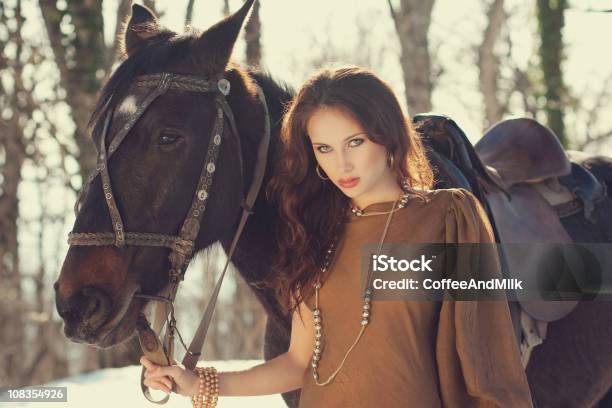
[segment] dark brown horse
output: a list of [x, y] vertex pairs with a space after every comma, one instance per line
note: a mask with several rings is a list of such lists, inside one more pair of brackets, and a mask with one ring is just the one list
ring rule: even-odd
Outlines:
[[[232, 86], [227, 101], [233, 112], [241, 140], [240, 151], [230, 136], [221, 146], [207, 207], [195, 245], [196, 253], [218, 242], [228, 251], [241, 211], [242, 189], [237, 155], [241, 153], [245, 178], [243, 185], [250, 185], [258, 143], [264, 132], [264, 114], [253, 87], [256, 82], [265, 94], [272, 124], [272, 134], [263, 187], [268, 183], [278, 154], [279, 128], [284, 107], [293, 97], [292, 91], [263, 74], [244, 70], [229, 62], [232, 49], [253, 1], [249, 0], [240, 10], [205, 31], [180, 35], [161, 27], [150, 10], [135, 4], [123, 38], [126, 58], [115, 71], [103, 89], [94, 116], [93, 141], [99, 147], [105, 113], [130, 105], [126, 92], [136, 76], [161, 72], [171, 72], [208, 78], [226, 77]], [[174, 235], [179, 230], [193, 198], [212, 130], [215, 107], [212, 95], [171, 90], [156, 99], [137, 122], [108, 163], [115, 201], [127, 232], [134, 231]], [[57, 309], [65, 324], [64, 334], [74, 341], [105, 348], [119, 344], [134, 335], [138, 316], [148, 301], [134, 296], [135, 293], [156, 294], [168, 284], [170, 263], [167, 248], [127, 246], [120, 248], [112, 246], [70, 246], [59, 277], [55, 284]], [[275, 233], [278, 216], [275, 206], [267, 200], [262, 188], [233, 256], [233, 263], [252, 287], [268, 314], [265, 342], [265, 358], [270, 359], [286, 351], [290, 334], [290, 319], [282, 315], [271, 288], [261, 287], [268, 279], [276, 242]], [[72, 232], [113, 232], [100, 177], [95, 177], [84, 196]], [[110, 145], [122, 124], [112, 121], [105, 143]]]
[[[127, 91], [137, 75], [161, 72], [172, 72], [209, 78], [226, 77], [232, 86], [227, 100], [234, 114], [241, 141], [240, 147], [230, 138], [222, 144], [207, 207], [196, 242], [195, 252], [203, 251], [218, 240], [227, 252], [241, 212], [241, 200], [245, 192], [241, 185], [249, 185], [256, 159], [256, 149], [264, 130], [264, 115], [253, 88], [255, 82], [265, 94], [273, 126], [264, 189], [274, 170], [274, 164], [281, 153], [278, 132], [284, 106], [293, 96], [292, 91], [263, 74], [245, 70], [229, 62], [230, 54], [252, 3], [248, 0], [240, 10], [202, 33], [196, 32], [180, 35], [160, 27], [155, 16], [146, 8], [135, 6], [125, 32], [126, 59], [116, 70], [104, 88], [94, 115], [93, 139], [98, 147], [101, 140], [105, 113], [130, 104]], [[173, 235], [179, 230], [191, 203], [202, 167], [214, 120], [214, 102], [211, 95], [170, 90], [151, 105], [130, 131], [122, 145], [107, 163], [118, 210], [122, 216], [125, 230]], [[121, 343], [134, 335], [138, 316], [146, 304], [146, 300], [133, 294], [157, 294], [168, 282], [168, 249], [136, 246], [115, 247], [109, 246], [72, 246], [67, 253], [59, 278], [55, 284], [57, 309], [65, 324], [65, 335], [74, 341], [105, 348]], [[267, 199], [262, 189], [233, 257], [233, 263], [253, 289], [268, 314], [264, 354], [266, 361], [286, 351], [290, 337], [290, 318], [282, 315], [272, 289], [262, 284], [269, 281], [270, 266], [276, 247], [275, 231], [278, 218], [276, 205]], [[113, 232], [100, 178], [96, 177], [85, 195], [74, 226], [73, 232]], [[593, 392], [585, 377], [573, 379], [568, 375], [563, 386], [577, 395]], [[105, 143], [110, 145], [122, 124], [112, 121]], [[557, 387], [538, 380], [544, 394], [560, 393]], [[297, 406], [298, 391], [284, 395], [290, 406]], [[242, 158], [246, 180], [241, 184], [237, 154]], [[567, 353], [567, 349], [556, 346], [558, 361]], [[609, 378], [600, 381], [610, 385]]]

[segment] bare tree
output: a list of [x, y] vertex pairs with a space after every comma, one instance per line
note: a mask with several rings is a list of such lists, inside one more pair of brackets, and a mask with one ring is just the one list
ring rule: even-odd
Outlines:
[[256, 1], [252, 9], [252, 12], [249, 20], [245, 28], [246, 52], [246, 61], [249, 66], [256, 67], [260, 67], [262, 55], [261, 32], [261, 24], [259, 12], [260, 6], [260, 1]]
[[119, 38], [123, 28], [124, 21], [130, 13], [130, 11], [132, 0], [119, 0], [116, 16], [116, 21], [114, 37], [114, 41], [111, 47], [108, 48], [110, 53], [107, 57], [107, 61], [110, 61], [111, 64], [117, 58], [118, 52], [118, 47], [120, 43]]
[[[103, 80], [113, 62], [109, 58], [109, 53], [104, 42], [104, 24], [102, 14], [102, 2], [89, 1], [83, 2], [69, 1], [62, 4], [54, 0], [39, 0], [39, 5], [50, 43], [60, 75], [61, 86], [65, 90], [67, 102], [71, 107], [72, 118], [76, 127], [74, 139], [79, 149], [77, 158], [83, 177], [87, 175], [94, 169], [96, 162], [96, 156], [95, 149], [88, 136], [87, 124]], [[69, 23], [65, 22], [67, 16]]]
[[[28, 53], [22, 35], [24, 19], [22, 14], [21, 1], [17, 0], [12, 7], [0, 2], [0, 24], [7, 33], [6, 39], [0, 39], [0, 72], [13, 78], [12, 88], [5, 87], [6, 82], [0, 80], [0, 111], [2, 115], [0, 122], [0, 298], [0, 318], [3, 323], [3, 328], [0, 332], [0, 343], [3, 347], [0, 353], [0, 384], [17, 385], [22, 381], [23, 371], [21, 357], [25, 351], [24, 314], [24, 307], [17, 237], [17, 225], [19, 213], [18, 192], [23, 164], [26, 159], [26, 145], [25, 128], [33, 108], [30, 91], [24, 82], [24, 67], [28, 62]], [[9, 56], [9, 48], [13, 48], [13, 55]]]
[[[23, 171], [26, 165], [39, 168], [44, 177], [51, 176], [54, 172], [44, 164], [44, 155], [40, 149], [42, 135], [54, 129], [49, 107], [59, 101], [54, 88], [41, 97], [36, 91], [44, 72], [41, 68], [46, 60], [45, 49], [42, 45], [24, 37], [25, 14], [20, 0], [0, 3], [0, 32], [7, 34], [0, 36], [0, 121], [0, 319], [3, 323], [3, 328], [0, 332], [0, 383], [13, 386], [31, 383], [32, 379], [43, 381], [67, 374], [66, 360], [52, 334], [59, 327], [50, 318], [51, 305], [44, 294], [51, 292], [46, 282], [42, 248], [43, 219], [48, 218], [44, 210], [38, 219], [33, 220], [39, 232], [39, 267], [37, 272], [28, 274], [19, 257], [18, 231], [27, 226], [21, 215], [18, 192], [23, 180]], [[21, 289], [28, 280], [34, 284], [34, 296]], [[61, 168], [56, 174], [62, 174]]]
[[184, 25], [186, 26], [190, 26], [192, 21], [193, 13], [193, 11], [195, 0], [189, 0], [187, 5], [186, 12], [185, 22]]
[[432, 10], [436, 0], [400, 0], [399, 8], [393, 5], [392, 0], [388, 0], [389, 9], [395, 25], [401, 48], [400, 62], [402, 67], [404, 79], [406, 100], [411, 114], [430, 111], [432, 107], [432, 93], [434, 86], [434, 78], [432, 78], [432, 65], [429, 47], [428, 35], [431, 22]]
[[500, 60], [495, 51], [495, 45], [498, 43], [502, 28], [506, 19], [506, 15], [504, 9], [504, 0], [494, 0], [490, 3], [487, 15], [487, 25], [483, 35], [483, 39], [478, 49], [478, 58], [479, 82], [484, 102], [485, 121], [484, 129], [501, 120], [508, 107], [507, 101], [500, 100], [498, 79], [500, 74]]
[[607, 113], [612, 100], [612, 74], [604, 78], [601, 84], [597, 83], [594, 90], [587, 87], [581, 94], [573, 96], [573, 103], [567, 108], [573, 115], [573, 120], [568, 125], [568, 134], [571, 130], [571, 138], [568, 138], [568, 144], [572, 149], [579, 150], [600, 150], [608, 144], [608, 148], [612, 143], [612, 127], [606, 119], [609, 117]]
[[[368, 68], [380, 74], [392, 63], [395, 62], [396, 49], [394, 45], [388, 42], [375, 41], [377, 37], [372, 35], [372, 27], [380, 27], [388, 17], [379, 13], [369, 13], [365, 15], [359, 15], [352, 24], [354, 31], [351, 35], [354, 41], [349, 43], [331, 34], [331, 25], [321, 30], [326, 34], [321, 36], [312, 35], [308, 48], [312, 50], [307, 56], [301, 55], [290, 60], [293, 72], [299, 73], [301, 77], [306, 77], [311, 75], [313, 71], [323, 67], [339, 63], [349, 63]], [[388, 35], [394, 35], [394, 29], [390, 29]]]
[[[117, 39], [110, 45], [104, 43], [104, 22], [102, 14], [102, 1], [74, 1], [38, 0], [49, 43], [59, 74], [59, 85], [65, 94], [65, 101], [70, 107], [71, 118], [75, 125], [74, 141], [78, 149], [76, 156], [82, 181], [94, 169], [96, 162], [96, 151], [88, 132], [88, 122], [104, 80], [110, 73], [112, 66], [116, 59]], [[123, 365], [139, 361], [137, 354], [139, 347], [138, 340], [134, 338], [124, 347], [103, 351], [87, 350], [92, 356], [89, 360], [93, 362], [92, 368]], [[129, 10], [130, 0], [120, 0], [117, 13], [115, 34], [119, 33]], [[149, 1], [149, 6], [154, 7], [156, 3]]]
[[548, 125], [557, 135], [563, 144], [567, 144], [564, 119], [564, 107], [568, 101], [568, 93], [564, 82], [562, 65], [564, 46], [562, 31], [565, 24], [564, 13], [568, 6], [567, 0], [537, 0], [537, 7], [540, 32], [540, 46], [539, 51], [544, 82], [546, 102], [545, 110], [547, 115]]

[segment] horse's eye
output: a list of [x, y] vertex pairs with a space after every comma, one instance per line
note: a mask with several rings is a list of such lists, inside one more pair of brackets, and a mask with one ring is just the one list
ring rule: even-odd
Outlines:
[[160, 137], [159, 142], [159, 144], [162, 145], [168, 145], [172, 144], [178, 140], [179, 136], [174, 134], [164, 134]]

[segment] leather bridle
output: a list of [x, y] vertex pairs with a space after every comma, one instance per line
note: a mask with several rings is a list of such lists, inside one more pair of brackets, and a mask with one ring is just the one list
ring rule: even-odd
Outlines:
[[[173, 347], [175, 330], [187, 351], [181, 363], [188, 369], [193, 369], [199, 359], [221, 285], [230, 261], [249, 215], [253, 213], [253, 206], [263, 182], [270, 139], [270, 119], [265, 96], [258, 84], [253, 84], [265, 114], [264, 133], [259, 143], [254, 174], [249, 190], [241, 203], [242, 213], [228, 253], [226, 262], [192, 341], [187, 349], [176, 327], [174, 312], [174, 302], [179, 283], [184, 279], [184, 274], [191, 259], [209, 197], [224, 129], [224, 118], [228, 121], [231, 131], [237, 142], [240, 167], [241, 186], [244, 182], [241, 143], [234, 116], [226, 98], [230, 91], [230, 82], [224, 78], [215, 80], [194, 76], [165, 72], [135, 77], [132, 87], [153, 89], [143, 100], [112, 140], [107, 151], [106, 140], [113, 112], [106, 113], [102, 132], [97, 166], [79, 195], [74, 209], [77, 214], [81, 203], [96, 176], [100, 173], [105, 200], [111, 217], [113, 232], [70, 232], [68, 239], [69, 245], [82, 246], [145, 246], [170, 248], [169, 258], [171, 266], [168, 285], [157, 295], [134, 294], [134, 296], [159, 302], [155, 309], [152, 329], [144, 315], [140, 314], [137, 326], [140, 343], [145, 356], [157, 364], [162, 365], [174, 364]], [[189, 92], [213, 93], [216, 107], [215, 120], [201, 173], [190, 208], [178, 235], [130, 232], [125, 232], [123, 222], [114, 197], [108, 167], [108, 161], [138, 120], [155, 100], [170, 89]], [[144, 366], [141, 373], [141, 388], [146, 398], [153, 403], [163, 404], [168, 401], [169, 395], [158, 401], [154, 400], [144, 382]], [[157, 337], [166, 322], [167, 324], [163, 343]], [[175, 383], [172, 390], [176, 391]]]

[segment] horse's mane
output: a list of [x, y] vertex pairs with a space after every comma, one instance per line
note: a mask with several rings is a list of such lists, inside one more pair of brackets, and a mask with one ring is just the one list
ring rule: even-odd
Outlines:
[[[283, 114], [283, 110], [291, 101], [295, 95], [295, 91], [290, 85], [285, 82], [274, 79], [269, 72], [267, 72], [256, 70], [247, 70], [248, 74], [262, 89], [268, 101], [271, 119], [276, 121], [273, 126], [280, 124]], [[280, 112], [276, 110], [280, 108]]]

